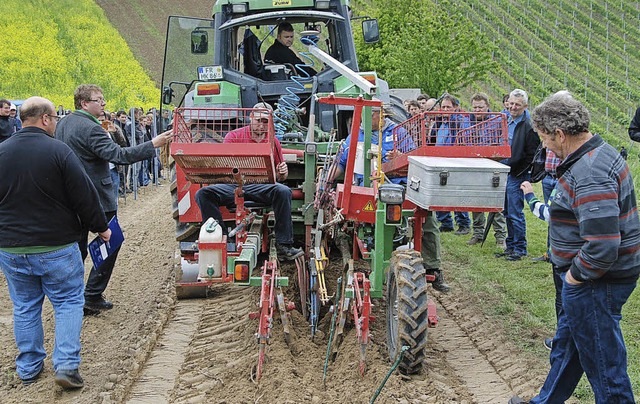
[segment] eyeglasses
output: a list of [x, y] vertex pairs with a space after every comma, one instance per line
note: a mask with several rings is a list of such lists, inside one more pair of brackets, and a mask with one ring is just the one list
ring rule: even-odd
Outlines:
[[60, 116], [51, 114], [45, 114], [45, 115], [50, 117], [53, 120], [57, 122], [60, 122], [58, 121], [62, 118]]
[[106, 102], [104, 98], [99, 98], [97, 99], [90, 99], [86, 101], [89, 102], [95, 102], [99, 104], [106, 104]]

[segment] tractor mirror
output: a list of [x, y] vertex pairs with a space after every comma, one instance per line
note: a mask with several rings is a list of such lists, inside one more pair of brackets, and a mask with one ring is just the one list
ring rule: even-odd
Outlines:
[[364, 41], [366, 43], [377, 43], [380, 39], [380, 35], [378, 23], [377, 19], [367, 19], [362, 21], [362, 25]]
[[194, 54], [206, 54], [208, 51], [208, 32], [197, 29], [191, 32], [191, 52]]
[[171, 104], [172, 100], [174, 96], [174, 91], [171, 87], [167, 86], [166, 85], [163, 89], [162, 94], [162, 103], [167, 105]]

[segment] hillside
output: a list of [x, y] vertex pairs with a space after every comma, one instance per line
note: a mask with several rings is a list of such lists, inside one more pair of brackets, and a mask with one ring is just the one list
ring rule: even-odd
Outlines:
[[[488, 79], [462, 91], [463, 104], [471, 93], [478, 90], [485, 91], [497, 102], [503, 94], [518, 86], [530, 92], [532, 106], [551, 93], [563, 89], [568, 89], [587, 104], [593, 116], [594, 129], [599, 132], [615, 135], [614, 143], [627, 144], [626, 129], [632, 115], [640, 101], [640, 91], [635, 78], [640, 76], [640, 56], [631, 41], [640, 35], [640, 14], [638, 2], [599, 0], [555, 0], [548, 2], [536, 0], [465, 0], [457, 3], [471, 23], [490, 38], [496, 50], [493, 55], [499, 67], [490, 73]], [[169, 15], [187, 15], [209, 18], [213, 1], [182, 1], [178, 10], [174, 2], [162, 0], [151, 3], [144, 0], [128, 0], [124, 2], [95, 0], [104, 10], [109, 20], [125, 39], [136, 57], [158, 85], [161, 75], [166, 19]]]
[[640, 75], [640, 55], [635, 47], [635, 39], [640, 33], [640, 15], [638, 2], [599, 0], [556, 0], [552, 1], [530, 0], [466, 0], [458, 3], [466, 15], [479, 30], [489, 37], [496, 48], [493, 56], [500, 66], [489, 74], [489, 79], [484, 83], [478, 83], [474, 89], [487, 90], [495, 100], [500, 100], [502, 94], [518, 86], [528, 91], [534, 105], [553, 92], [563, 89], [570, 90], [587, 105], [591, 113], [595, 131], [614, 135], [614, 143], [628, 144], [627, 130], [630, 120], [640, 101], [640, 91], [637, 86], [637, 79]]
[[211, 12], [214, 1], [183, 0], [179, 2], [164, 0], [153, 1], [143, 0], [129, 0], [116, 2], [111, 0], [96, 0], [97, 4], [102, 8], [111, 24], [118, 30], [129, 46], [136, 58], [159, 87], [162, 74], [162, 64], [164, 53], [167, 19], [171, 15], [179, 15], [206, 18], [211, 18]]

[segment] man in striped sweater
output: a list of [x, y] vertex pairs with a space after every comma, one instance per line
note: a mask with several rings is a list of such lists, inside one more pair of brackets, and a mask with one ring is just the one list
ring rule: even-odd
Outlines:
[[[597, 403], [635, 403], [627, 369], [627, 352], [620, 327], [621, 309], [635, 288], [640, 270], [640, 227], [633, 183], [628, 166], [616, 149], [604, 142], [602, 138], [589, 132], [589, 113], [584, 106], [564, 90], [551, 96], [535, 109], [532, 116], [533, 124], [544, 145], [558, 156], [561, 162], [557, 168], [558, 182], [554, 199], [550, 207], [551, 262], [559, 268], [563, 276], [562, 308], [550, 358], [551, 367], [540, 393], [530, 403], [564, 402], [571, 396], [583, 373], [588, 377]], [[509, 403], [524, 402], [515, 396]]]

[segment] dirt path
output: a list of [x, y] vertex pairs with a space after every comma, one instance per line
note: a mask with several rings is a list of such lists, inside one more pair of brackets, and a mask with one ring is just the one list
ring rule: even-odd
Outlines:
[[[217, 286], [209, 299], [176, 302], [173, 288], [175, 247], [168, 189], [147, 187], [136, 202], [131, 198], [120, 208], [120, 220], [126, 232], [126, 240], [107, 294], [117, 306], [111, 311], [84, 320], [81, 372], [87, 386], [79, 392], [66, 393], [54, 385], [50, 359], [40, 382], [27, 387], [21, 385], [15, 374], [14, 360], [16, 353], [12, 330], [11, 304], [6, 292], [4, 278], [0, 276], [0, 344], [6, 348], [0, 352], [0, 401], [9, 404], [28, 402], [109, 403], [309, 402], [315, 403], [368, 402], [390, 368], [385, 342], [384, 301], [375, 301], [374, 313], [379, 319], [372, 324], [373, 342], [367, 352], [367, 372], [362, 379], [357, 372], [358, 352], [354, 330], [348, 331], [335, 362], [329, 364], [325, 387], [322, 380], [329, 321], [324, 320], [316, 341], [309, 340], [307, 323], [297, 311], [292, 312], [294, 334], [290, 345], [285, 344], [279, 319], [275, 324], [262, 380], [258, 385], [251, 380], [251, 371], [257, 359], [257, 347], [254, 337], [258, 322], [248, 319], [248, 313], [256, 310], [259, 288], [241, 288], [230, 285]], [[450, 296], [436, 295], [441, 319], [438, 327], [430, 331], [426, 373], [408, 378], [393, 373], [376, 402], [425, 403], [504, 403], [513, 392], [530, 396], [541, 383], [544, 372], [540, 361], [528, 361], [506, 341], [501, 330], [481, 316], [474, 300], [458, 287]], [[53, 326], [51, 306], [46, 302], [44, 312], [47, 349], [52, 349]], [[284, 266], [283, 270], [293, 279], [293, 270]]]
[[[122, 201], [119, 211], [119, 220], [125, 231], [125, 241], [106, 295], [115, 305], [114, 309], [94, 317], [85, 317], [82, 332], [82, 359], [80, 371], [85, 381], [85, 388], [80, 391], [71, 393], [62, 392], [53, 382], [53, 373], [50, 357], [45, 361], [45, 370], [39, 382], [27, 387], [22, 386], [15, 373], [14, 359], [17, 353], [12, 330], [12, 305], [8, 296], [5, 278], [0, 275], [0, 346], [4, 347], [0, 352], [0, 401], [7, 404], [30, 402], [37, 403], [54, 402], [85, 403], [120, 402], [145, 362], [173, 309], [175, 292], [173, 285], [175, 244], [173, 236], [174, 223], [171, 214], [169, 193], [166, 186], [157, 188], [149, 186], [142, 189], [137, 202], [129, 195], [126, 202]], [[50, 304], [46, 299], [43, 312], [45, 335], [45, 345], [49, 354], [52, 348], [54, 323]]]

